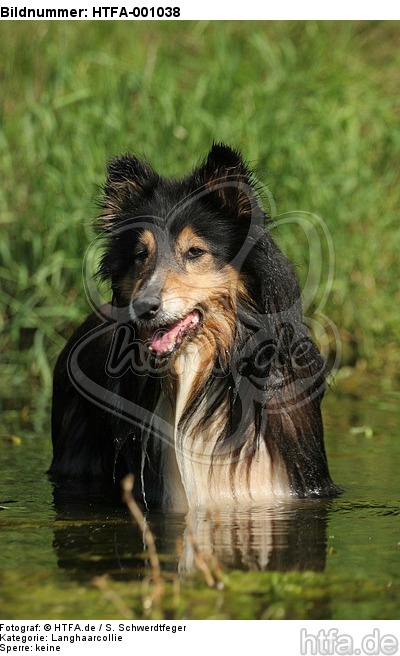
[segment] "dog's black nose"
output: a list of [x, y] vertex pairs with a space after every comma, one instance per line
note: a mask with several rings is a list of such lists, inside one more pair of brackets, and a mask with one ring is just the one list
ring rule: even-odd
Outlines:
[[132, 300], [131, 307], [133, 311], [134, 317], [136, 319], [144, 321], [154, 318], [157, 314], [161, 306], [161, 299], [158, 297], [146, 297], [148, 298]]

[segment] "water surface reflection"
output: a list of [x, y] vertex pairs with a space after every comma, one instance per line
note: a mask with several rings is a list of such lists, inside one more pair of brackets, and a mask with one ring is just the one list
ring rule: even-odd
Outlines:
[[[330, 506], [328, 502], [314, 501], [299, 501], [267, 507], [221, 511], [194, 510], [187, 514], [152, 512], [147, 515], [148, 523], [156, 538], [157, 549], [165, 569], [183, 572], [195, 571], [195, 548], [200, 549], [205, 554], [214, 554], [224, 569], [263, 570], [307, 570], [322, 571], [325, 566], [327, 546], [327, 528]], [[131, 520], [124, 508], [93, 503], [89, 506], [70, 504], [57, 507], [53, 544], [60, 567], [73, 571], [78, 578], [85, 578], [92, 575], [106, 572], [119, 578], [137, 577], [147, 564], [146, 547], [139, 529]]]

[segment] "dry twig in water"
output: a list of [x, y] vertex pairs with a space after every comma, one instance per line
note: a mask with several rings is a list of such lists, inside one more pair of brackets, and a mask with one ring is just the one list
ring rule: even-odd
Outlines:
[[128, 509], [132, 517], [139, 527], [142, 533], [144, 541], [147, 547], [151, 569], [151, 577], [154, 587], [152, 598], [145, 602], [145, 608], [147, 609], [153, 605], [159, 603], [164, 593], [164, 582], [161, 574], [161, 570], [154, 537], [140, 508], [134, 499], [132, 493], [134, 481], [133, 475], [129, 473], [122, 481], [122, 489], [123, 493], [122, 498]]

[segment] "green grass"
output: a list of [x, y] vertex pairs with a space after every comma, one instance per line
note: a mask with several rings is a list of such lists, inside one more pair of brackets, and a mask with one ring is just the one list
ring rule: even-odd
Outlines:
[[45, 569], [34, 572], [8, 571], [0, 573], [0, 582], [3, 594], [0, 600], [0, 612], [3, 619], [29, 619], [41, 617], [48, 619], [171, 619], [175, 620], [198, 619], [270, 620], [291, 619], [398, 619], [398, 603], [395, 593], [382, 584], [372, 580], [347, 579], [341, 576], [331, 576], [316, 572], [242, 572], [234, 570], [224, 577], [224, 590], [208, 589], [200, 575], [173, 576], [165, 580], [165, 593], [159, 604], [149, 607], [145, 600], [151, 597], [152, 587], [136, 580], [121, 582], [110, 579], [105, 580], [100, 593], [92, 581], [85, 584], [55, 580]]
[[[266, 22], [256, 23], [223, 22], [207, 23], [7, 22], [0, 25], [0, 255], [1, 349], [4, 361], [1, 382], [2, 395], [14, 399], [35, 381], [44, 392], [43, 403], [47, 404], [53, 363], [67, 336], [88, 310], [82, 282], [82, 259], [92, 238], [91, 224], [108, 157], [129, 150], [145, 155], [161, 173], [177, 175], [186, 173], [208, 150], [212, 140], [223, 140], [241, 149], [255, 167], [260, 181], [267, 186], [275, 202], [265, 204], [278, 221], [289, 212], [310, 212], [322, 217], [332, 236], [337, 263], [332, 290], [323, 311], [338, 326], [344, 346], [344, 364], [364, 363], [393, 380], [400, 370], [398, 332], [400, 231], [398, 225], [400, 131], [398, 97], [400, 79], [399, 23]], [[275, 231], [282, 248], [298, 265], [300, 279], [307, 274], [306, 238], [299, 228], [288, 225]]]

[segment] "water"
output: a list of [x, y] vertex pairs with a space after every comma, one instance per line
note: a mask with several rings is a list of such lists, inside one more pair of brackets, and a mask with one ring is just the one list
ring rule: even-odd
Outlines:
[[[331, 501], [307, 500], [248, 510], [213, 513], [198, 511], [189, 514], [151, 513], [148, 519], [155, 537], [163, 571], [197, 590], [199, 600], [205, 585], [197, 576], [196, 553], [215, 554], [227, 579], [222, 617], [263, 617], [268, 607], [285, 617], [389, 618], [398, 616], [400, 609], [399, 569], [400, 559], [400, 490], [398, 472], [400, 457], [399, 427], [400, 423], [399, 396], [393, 394], [384, 401], [378, 396], [362, 400], [330, 392], [324, 405], [327, 447], [332, 478], [345, 489], [340, 497]], [[78, 495], [76, 499], [54, 503], [53, 488], [45, 474], [51, 455], [48, 435], [26, 435], [20, 426], [13, 425], [12, 432], [22, 436], [21, 444], [4, 439], [0, 441], [1, 476], [0, 487], [0, 584], [4, 605], [0, 614], [13, 618], [38, 617], [38, 609], [47, 617], [54, 613], [54, 595], [61, 597], [66, 585], [78, 595], [93, 589], [93, 577], [108, 573], [111, 581], [123, 584], [141, 581], [148, 570], [148, 560], [142, 536], [123, 505], [113, 500], [87, 501]], [[276, 611], [276, 591], [272, 591], [273, 576], [281, 576], [278, 587], [289, 586], [296, 598], [308, 600], [306, 604], [291, 606], [285, 597]], [[238, 609], [229, 597], [230, 580], [248, 591], [247, 609]], [[187, 601], [186, 616], [209, 617], [210, 610], [205, 602], [200, 610]], [[85, 607], [89, 618], [102, 611], [90, 599]], [[262, 594], [267, 595], [261, 611], [255, 600]], [[28, 587], [30, 592], [28, 601], [24, 592]]]

